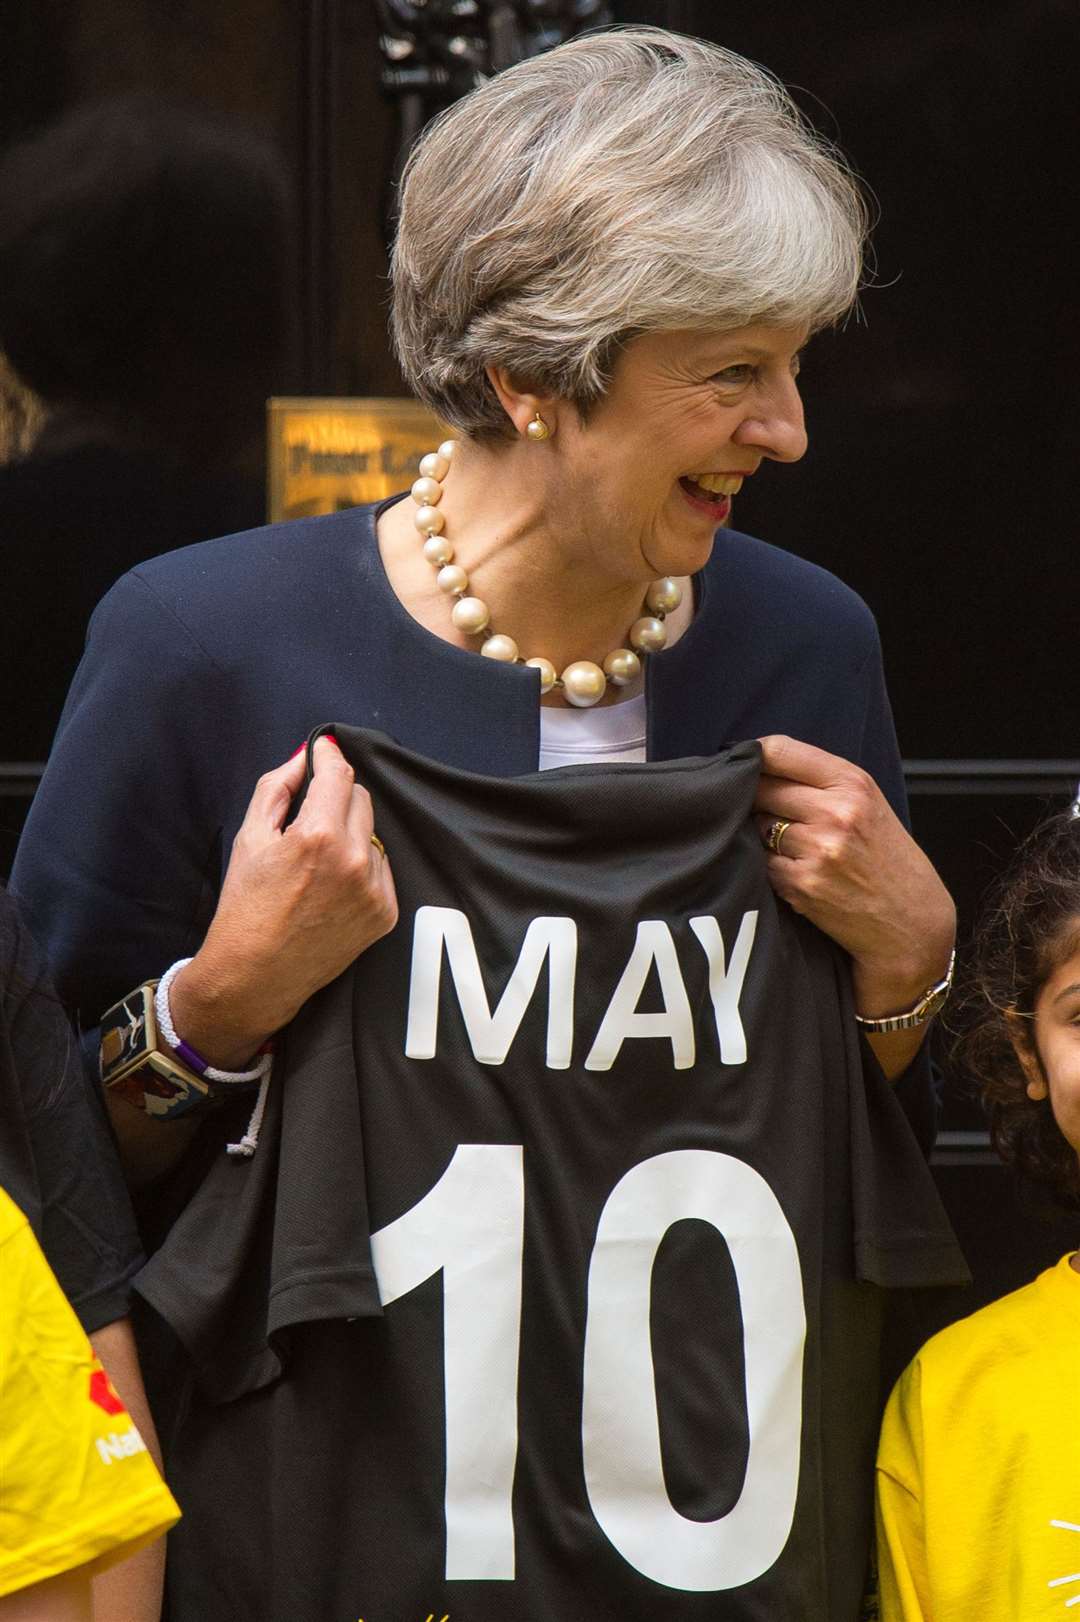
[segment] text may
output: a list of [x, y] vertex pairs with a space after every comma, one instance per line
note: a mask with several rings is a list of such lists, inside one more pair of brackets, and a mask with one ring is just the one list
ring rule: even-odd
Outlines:
[[[490, 1006], [469, 920], [457, 909], [423, 906], [415, 917], [405, 1053], [412, 1059], [432, 1059], [436, 1053], [440, 983], [444, 951], [473, 1055], [482, 1064], [502, 1065], [534, 995], [545, 960], [549, 969], [545, 1066], [554, 1070], [570, 1067], [574, 1032], [574, 998], [579, 936], [573, 918], [540, 916], [529, 923], [516, 963], [494, 1011]], [[601, 1020], [585, 1062], [587, 1071], [610, 1070], [627, 1039], [658, 1038], [670, 1040], [674, 1069], [687, 1069], [695, 1063], [696, 1047], [693, 1016], [671, 930], [663, 920], [639, 921], [632, 950]], [[726, 1066], [746, 1063], [747, 1051], [739, 1004], [754, 941], [758, 913], [744, 913], [729, 957], [715, 916], [690, 917], [688, 926], [707, 960], [710, 994], [721, 1060]], [[651, 971], [655, 970], [663, 1009], [639, 1013], [638, 1006]]]

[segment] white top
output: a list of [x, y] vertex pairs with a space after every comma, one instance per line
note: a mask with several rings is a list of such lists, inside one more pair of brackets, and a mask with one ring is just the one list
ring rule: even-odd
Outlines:
[[540, 770], [589, 763], [640, 763], [646, 760], [646, 695], [642, 694], [612, 705], [580, 709], [540, 707]]

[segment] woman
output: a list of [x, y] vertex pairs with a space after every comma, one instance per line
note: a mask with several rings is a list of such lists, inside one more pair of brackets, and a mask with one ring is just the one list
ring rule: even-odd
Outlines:
[[[864, 213], [853, 181], [765, 73], [720, 48], [647, 28], [581, 38], [487, 83], [432, 126], [408, 166], [394, 267], [396, 339], [407, 379], [456, 435], [425, 462], [413, 498], [217, 542], [136, 569], [101, 604], [16, 867], [16, 883], [49, 931], [63, 992], [94, 1013], [183, 957], [158, 1008], [195, 1062], [242, 1075], [265, 1040], [302, 1012], [286, 1044], [287, 1085], [269, 1090], [274, 1142], [225, 1186], [218, 1163], [145, 1292], [164, 1313], [192, 1256], [199, 1310], [172, 1320], [199, 1365], [215, 1312], [251, 1279], [340, 1213], [356, 1189], [318, 1154], [324, 1206], [281, 1216], [286, 1190], [305, 1195], [311, 1168], [285, 1173], [305, 1126], [289, 1113], [323, 1060], [333, 990], [400, 949], [394, 874], [411, 917], [423, 910], [415, 875], [427, 849], [440, 855], [424, 882], [474, 882], [489, 897], [527, 880], [532, 917], [565, 849], [601, 802], [614, 820], [593, 847], [616, 896], [647, 873], [659, 833], [657, 784], [703, 837], [709, 820], [682, 803], [686, 770], [625, 765], [715, 755], [731, 742], [762, 737], [762, 753], [723, 755], [703, 780], [735, 831], [753, 805], [776, 893], [824, 933], [804, 929], [756, 892], [734, 943], [672, 901], [704, 950], [680, 1004], [664, 918], [638, 920], [638, 943], [652, 940], [675, 1054], [676, 1007], [715, 1005], [723, 1065], [739, 1063], [735, 959], [752, 951], [752, 916], [830, 977], [824, 935], [850, 956], [853, 1003], [867, 1036], [865, 1097], [820, 1109], [792, 1083], [791, 1120], [806, 1107], [807, 1166], [837, 1154], [834, 1271], [846, 1318], [814, 1317], [805, 1367], [830, 1366], [834, 1398], [806, 1389], [813, 1430], [792, 1530], [746, 1571], [736, 1547], [684, 1574], [611, 1557], [565, 1459], [562, 1494], [524, 1465], [517, 1489], [547, 1504], [514, 1594], [511, 1555], [451, 1568], [452, 1532], [422, 1518], [407, 1539], [421, 1588], [378, 1591], [370, 1560], [410, 1519], [351, 1479], [344, 1418], [358, 1406], [335, 1387], [354, 1345], [342, 1324], [393, 1299], [385, 1255], [398, 1204], [377, 1189], [379, 1124], [365, 1115], [362, 1153], [373, 1204], [353, 1225], [375, 1233], [379, 1292], [330, 1305], [310, 1269], [287, 1379], [264, 1330], [248, 1364], [203, 1358], [190, 1480], [216, 1479], [218, 1502], [256, 1504], [230, 1460], [257, 1458], [260, 1490], [282, 1486], [271, 1460], [312, 1449], [340, 1490], [306, 1520], [334, 1524], [332, 1560], [305, 1541], [303, 1504], [249, 1510], [274, 1522], [270, 1577], [252, 1539], [230, 1525], [223, 1615], [373, 1614], [383, 1606], [487, 1615], [653, 1615], [711, 1615], [720, 1588], [734, 1615], [842, 1616], [854, 1610], [865, 1555], [875, 1407], [871, 1380], [859, 1402], [839, 1395], [837, 1346], [859, 1343], [857, 1385], [868, 1370], [875, 1330], [857, 1279], [902, 1282], [886, 1257], [893, 1221], [908, 1281], [955, 1278], [958, 1266], [921, 1170], [897, 1151], [916, 1189], [914, 1214], [868, 1145], [906, 1130], [881, 1075], [900, 1080], [917, 1119], [928, 1120], [930, 1084], [920, 1045], [947, 978], [955, 919], [947, 893], [905, 830], [901, 774], [871, 617], [858, 599], [815, 567], [723, 528], [734, 492], [766, 462], [796, 461], [807, 444], [795, 376], [807, 336], [849, 309], [858, 285]], [[508, 825], [550, 814], [563, 845], [543, 850], [539, 877], [490, 867], [500, 836], [468, 807], [493, 801], [492, 779], [503, 780]], [[326, 721], [389, 733], [407, 759], [341, 733], [344, 753], [381, 774], [378, 837], [368, 791], [329, 737], [315, 743], [304, 806], [285, 824], [305, 761], [265, 769]], [[366, 1417], [387, 1458], [404, 1459], [412, 1443], [381, 1423], [404, 1399], [372, 1368], [358, 1383], [388, 1398]], [[170, 1157], [194, 1126], [157, 1123], [117, 1101], [120, 1130], [141, 1128], [150, 1160]], [[477, 984], [463, 893], [436, 912], [456, 938], [455, 982]], [[181, 1564], [174, 1614], [213, 1615], [214, 1583]], [[255, 1245], [232, 1272], [199, 1261], [211, 1209], [214, 1234]], [[526, 778], [520, 794], [506, 781], [567, 760], [624, 762], [617, 774]], [[856, 1038], [845, 974], [829, 1036], [843, 1071]], [[182, 1492], [192, 1561], [213, 1561], [214, 1528]], [[551, 981], [569, 961], [562, 916], [548, 919]], [[480, 1030], [507, 1034], [508, 998], [469, 1025], [475, 1059]], [[384, 1031], [375, 982], [357, 993], [373, 1041]], [[726, 1517], [698, 1481], [686, 1491], [704, 1523]], [[847, 1410], [861, 1416], [833, 1459], [827, 1427]], [[634, 999], [599, 1023], [643, 1036]], [[634, 946], [623, 980], [646, 996], [647, 963]], [[404, 830], [439, 804], [450, 820], [413, 839]], [[633, 1475], [589, 1490], [634, 1501]], [[223, 1215], [240, 1188], [271, 1202]], [[732, 1372], [732, 1425], [742, 1435], [741, 1375]], [[776, 1078], [774, 1129], [784, 1130], [784, 1078]], [[438, 1549], [438, 1592], [419, 1552]], [[765, 871], [743, 848], [736, 872]], [[817, 1273], [814, 1312], [831, 1294]], [[782, 1061], [799, 1064], [797, 1029]], [[227, 1454], [199, 1453], [227, 1433]], [[223, 1131], [202, 1131], [217, 1157]]]

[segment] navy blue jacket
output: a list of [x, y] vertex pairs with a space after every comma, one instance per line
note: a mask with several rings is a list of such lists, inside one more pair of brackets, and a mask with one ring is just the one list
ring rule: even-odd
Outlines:
[[[500, 665], [441, 641], [412, 619], [389, 586], [375, 539], [376, 507], [276, 525], [174, 551], [135, 568], [119, 581], [100, 604], [18, 852], [12, 882], [45, 949], [58, 991], [88, 1027], [124, 992], [197, 949], [211, 917], [231, 846], [258, 776], [286, 759], [317, 724], [334, 721], [378, 729], [417, 752], [466, 770], [510, 777], [536, 770], [539, 745], [538, 677], [530, 669]], [[648, 754], [652, 760], [711, 754], [727, 743], [784, 732], [862, 765], [876, 780], [897, 812], [906, 815], [902, 775], [873, 618], [861, 598], [817, 566], [734, 531], [720, 530], [708, 565], [694, 578], [698, 612], [683, 638], [647, 666]], [[930, 1064], [920, 1058], [904, 1080], [904, 1101], [925, 1140], [931, 1113]]]

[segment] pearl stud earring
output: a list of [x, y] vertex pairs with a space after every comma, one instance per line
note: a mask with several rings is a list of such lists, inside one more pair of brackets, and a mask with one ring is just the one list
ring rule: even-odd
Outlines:
[[526, 436], [535, 442], [541, 442], [550, 438], [552, 430], [538, 411], [527, 425]]

